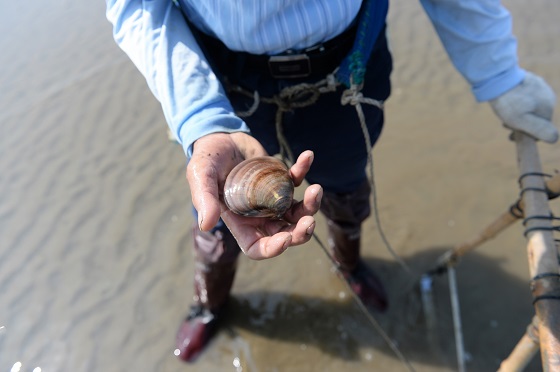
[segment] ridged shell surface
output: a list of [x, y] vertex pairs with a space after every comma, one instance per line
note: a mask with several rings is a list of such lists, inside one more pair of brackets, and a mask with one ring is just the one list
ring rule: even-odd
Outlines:
[[229, 174], [224, 185], [224, 199], [228, 208], [238, 214], [251, 217], [265, 217], [278, 218], [282, 217], [292, 204], [294, 189], [294, 184], [289, 174], [287, 166], [281, 161], [273, 157], [259, 157], [246, 160], [237, 165]]

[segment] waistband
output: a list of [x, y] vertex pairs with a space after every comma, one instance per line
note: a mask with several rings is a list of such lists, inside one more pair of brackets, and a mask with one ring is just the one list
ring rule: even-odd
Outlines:
[[231, 51], [219, 40], [197, 30], [198, 38], [204, 49], [222, 71], [228, 71], [237, 63], [242, 62], [243, 70], [269, 77], [280, 79], [293, 79], [306, 77], [319, 74], [326, 75], [333, 72], [340, 64], [352, 47], [356, 34], [357, 22], [353, 22], [344, 32], [327, 41], [302, 50], [289, 50], [277, 55], [257, 55], [244, 52]]
[[340, 64], [352, 47], [355, 38], [357, 27], [355, 22], [342, 33], [327, 41], [302, 50], [295, 51], [291, 49], [280, 54], [270, 56], [266, 55], [257, 55], [247, 54], [246, 61], [248, 67], [257, 71], [268, 74], [272, 77], [280, 79], [303, 78], [313, 74], [328, 74], [333, 72]]

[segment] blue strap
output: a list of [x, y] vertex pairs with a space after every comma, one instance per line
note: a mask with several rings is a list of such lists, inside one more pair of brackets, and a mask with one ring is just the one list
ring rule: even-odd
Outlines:
[[353, 84], [358, 85], [362, 84], [366, 69], [366, 64], [381, 30], [385, 23], [388, 10], [388, 0], [365, 0], [359, 16], [358, 22], [359, 22], [355, 41], [351, 50], [341, 64], [336, 74], [337, 80], [349, 88]]

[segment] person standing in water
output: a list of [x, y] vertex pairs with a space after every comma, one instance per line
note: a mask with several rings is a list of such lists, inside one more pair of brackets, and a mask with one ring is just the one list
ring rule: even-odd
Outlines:
[[[288, 248], [308, 242], [316, 225], [313, 216], [320, 210], [327, 218], [330, 247], [341, 272], [364, 304], [373, 311], [385, 311], [388, 305], [386, 293], [380, 280], [363, 261], [360, 254], [361, 223], [370, 215], [370, 188], [365, 170], [370, 149], [364, 146], [364, 133], [354, 107], [340, 104], [362, 97], [372, 98], [378, 105], [363, 105], [369, 143], [373, 146], [380, 136], [384, 121], [383, 102], [389, 97], [392, 62], [385, 31], [388, 0], [293, 0], [277, 1], [177, 0], [171, 1], [107, 0], [107, 17], [114, 27], [114, 38], [144, 76], [150, 89], [161, 104], [171, 132], [182, 146], [188, 159], [187, 176], [197, 217], [194, 233], [195, 270], [194, 275], [195, 296], [193, 304], [177, 335], [177, 354], [183, 360], [191, 362], [210, 340], [225, 309], [234, 278], [237, 258], [241, 251], [254, 260], [276, 257]], [[507, 129], [521, 131], [539, 140], [551, 143], [557, 142], [558, 133], [551, 121], [555, 100], [554, 92], [543, 79], [519, 66], [511, 16], [498, 0], [420, 0], [454, 65], [470, 85], [474, 96], [479, 102], [488, 102]], [[278, 153], [299, 155], [289, 170], [296, 186], [305, 179], [310, 183], [301, 202], [295, 204], [282, 220], [240, 217], [224, 208], [219, 196], [226, 177], [233, 167], [245, 159]]]

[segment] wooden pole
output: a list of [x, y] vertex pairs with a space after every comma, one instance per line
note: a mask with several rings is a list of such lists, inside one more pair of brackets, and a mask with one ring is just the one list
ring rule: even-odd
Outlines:
[[[484, 228], [480, 233], [472, 238], [457, 245], [452, 249], [443, 254], [437, 261], [438, 267], [444, 268], [450, 265], [456, 265], [460, 257], [479, 247], [479, 246], [496, 236], [519, 219], [523, 213], [524, 207], [524, 201], [521, 199], [515, 202], [495, 220]], [[554, 199], [560, 195], [560, 173], [557, 173], [547, 181], [545, 186], [547, 193], [549, 199]]]
[[560, 274], [557, 249], [553, 237], [552, 219], [542, 218], [551, 215], [548, 205], [548, 200], [560, 196], [560, 173], [556, 174], [545, 183], [542, 172], [537, 146], [535, 140], [517, 131], [514, 135], [517, 147], [522, 197], [475, 237], [458, 245], [444, 254], [438, 259], [436, 268], [429, 273], [447, 270], [456, 264], [459, 258], [497, 235], [524, 215], [525, 219], [529, 268], [532, 279], [531, 286], [536, 314], [526, 333], [516, 346], [508, 358], [501, 363], [500, 371], [522, 371], [530, 361], [540, 346], [543, 371], [560, 371]]
[[526, 135], [515, 131], [514, 136], [517, 147], [518, 161], [521, 177], [522, 198], [524, 205], [526, 233], [528, 241], [527, 249], [530, 275], [533, 279], [531, 283], [535, 309], [538, 320], [538, 330], [543, 371], [560, 371], [560, 274], [558, 260], [558, 255], [554, 240], [551, 220], [541, 218], [550, 215], [543, 177], [538, 175], [542, 172], [537, 146], [535, 140]]
[[519, 372], [523, 371], [532, 359], [539, 349], [538, 324], [538, 320], [535, 315], [531, 324], [527, 328], [526, 332], [515, 347], [509, 356], [501, 364], [498, 372]]

